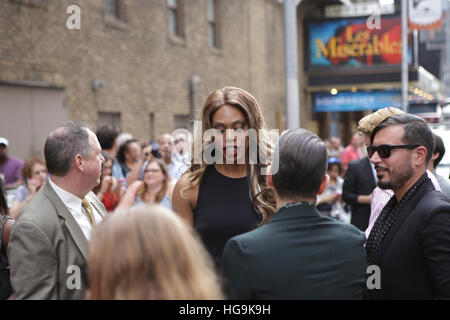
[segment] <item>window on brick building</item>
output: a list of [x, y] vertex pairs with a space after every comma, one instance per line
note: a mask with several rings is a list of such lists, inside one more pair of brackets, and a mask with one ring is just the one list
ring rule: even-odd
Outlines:
[[167, 0], [168, 10], [168, 23], [169, 34], [174, 35], [180, 37], [184, 37], [183, 22], [183, 1], [181, 0]]
[[218, 18], [219, 14], [218, 6], [220, 5], [219, 0], [207, 0], [207, 8], [208, 30], [208, 40], [209, 44], [213, 47], [219, 48], [221, 47], [220, 38], [220, 24]]
[[105, 11], [108, 15], [120, 20], [126, 20], [125, 17], [125, 9], [123, 0], [105, 0]]
[[98, 115], [98, 128], [99, 128], [106, 125], [112, 125], [116, 126], [121, 132], [121, 113], [119, 112], [99, 112]]

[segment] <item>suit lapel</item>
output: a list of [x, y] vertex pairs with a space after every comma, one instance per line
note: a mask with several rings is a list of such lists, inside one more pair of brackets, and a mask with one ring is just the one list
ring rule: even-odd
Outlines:
[[73, 216], [65, 205], [50, 185], [48, 182], [44, 187], [44, 193], [56, 209], [59, 216], [64, 219], [64, 224], [75, 243], [85, 260], [87, 260], [87, 240], [78, 224]]
[[425, 194], [434, 189], [433, 183], [429, 179], [423, 183], [417, 191], [415, 195], [409, 200], [405, 206], [398, 215], [382, 242], [377, 261], [381, 264], [382, 257], [388, 248], [391, 242], [395, 236], [398, 230], [408, 216], [414, 209], [420, 200]]

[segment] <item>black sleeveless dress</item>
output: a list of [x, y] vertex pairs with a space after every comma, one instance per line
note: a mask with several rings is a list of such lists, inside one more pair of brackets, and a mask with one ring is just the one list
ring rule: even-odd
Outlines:
[[253, 230], [260, 224], [262, 220], [261, 216], [254, 211], [249, 193], [249, 189], [246, 177], [240, 178], [230, 178], [219, 173], [212, 165], [207, 167], [200, 183], [197, 204], [194, 214], [194, 227], [214, 260], [216, 267], [220, 268], [221, 259], [226, 242], [234, 236]]

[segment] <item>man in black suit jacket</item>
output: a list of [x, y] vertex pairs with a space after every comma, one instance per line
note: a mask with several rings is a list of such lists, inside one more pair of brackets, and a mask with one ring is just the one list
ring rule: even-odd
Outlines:
[[276, 149], [274, 162], [278, 171], [267, 177], [268, 184], [274, 187], [277, 207], [274, 217], [268, 224], [250, 232], [234, 237], [227, 242], [224, 252], [222, 264], [222, 272], [228, 297], [234, 299], [359, 299], [363, 297], [366, 272], [366, 259], [364, 247], [365, 235], [352, 225], [341, 223], [329, 217], [321, 216], [315, 206], [316, 196], [324, 191], [329, 181], [326, 171], [327, 167], [327, 149], [322, 140], [307, 130], [287, 130], [281, 137]]
[[436, 191], [426, 173], [427, 164], [431, 157], [434, 149], [434, 140], [431, 132], [424, 120], [414, 115], [402, 114], [387, 119], [375, 128], [371, 137], [372, 146], [368, 150], [377, 173], [379, 187], [393, 190], [394, 194], [377, 219], [366, 243], [366, 248], [369, 265], [378, 265], [380, 272], [381, 288], [367, 291], [370, 299], [417, 299], [450, 298], [450, 203], [441, 193]]
[[374, 174], [368, 157], [363, 158], [363, 159], [352, 161], [349, 166], [344, 177], [344, 182], [343, 187], [342, 198], [346, 203], [350, 204], [352, 213], [350, 222], [362, 231], [367, 230], [371, 209], [370, 211], [371, 194], [376, 185]]

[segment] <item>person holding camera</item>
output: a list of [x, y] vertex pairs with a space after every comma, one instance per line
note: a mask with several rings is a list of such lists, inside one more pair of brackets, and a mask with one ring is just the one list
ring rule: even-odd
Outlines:
[[129, 187], [135, 182], [139, 180], [143, 180], [144, 176], [144, 171], [147, 166], [152, 159], [157, 158], [161, 158], [159, 151], [159, 144], [155, 143], [143, 143], [141, 146], [140, 156], [137, 165], [131, 170], [126, 178], [126, 186]]
[[171, 178], [166, 165], [162, 160], [155, 158], [147, 163], [144, 170], [144, 179], [133, 182], [127, 190], [122, 200], [116, 210], [125, 210], [133, 206], [146, 203], [157, 203], [167, 208], [172, 209], [172, 193], [174, 188], [174, 184]]
[[121, 179], [117, 180], [112, 174], [113, 168], [113, 159], [103, 152], [102, 154], [105, 159], [102, 167], [101, 180], [99, 185], [92, 190], [97, 196], [99, 200], [103, 203], [105, 207], [108, 212], [112, 212], [116, 208], [120, 201], [124, 193], [123, 182]]

